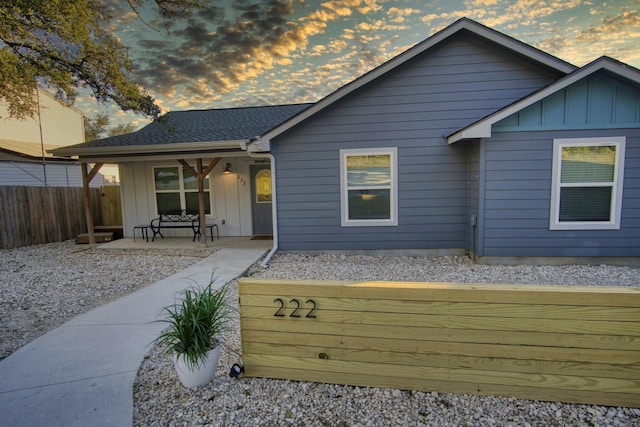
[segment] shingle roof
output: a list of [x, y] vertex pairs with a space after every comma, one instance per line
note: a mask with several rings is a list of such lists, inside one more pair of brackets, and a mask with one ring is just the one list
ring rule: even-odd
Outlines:
[[170, 144], [193, 142], [226, 141], [248, 140], [261, 135], [310, 106], [312, 104], [293, 104], [285, 105], [220, 109], [181, 111], [170, 112], [136, 132], [92, 141], [75, 146], [84, 148], [97, 147], [113, 147]]

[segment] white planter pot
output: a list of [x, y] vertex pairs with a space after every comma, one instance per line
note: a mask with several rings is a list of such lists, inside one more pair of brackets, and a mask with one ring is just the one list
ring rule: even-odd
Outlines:
[[187, 388], [196, 387], [201, 387], [205, 386], [214, 378], [218, 363], [220, 351], [220, 345], [218, 344], [215, 348], [209, 351], [207, 355], [207, 359], [202, 363], [195, 367], [187, 365], [182, 355], [178, 355], [174, 356], [174, 364], [179, 378], [182, 384]]

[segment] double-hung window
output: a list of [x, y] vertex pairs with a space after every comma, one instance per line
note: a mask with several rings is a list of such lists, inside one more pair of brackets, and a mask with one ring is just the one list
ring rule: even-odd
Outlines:
[[[153, 167], [157, 214], [158, 213], [172, 212], [184, 210], [197, 212], [199, 210], [198, 199], [198, 186], [197, 179], [181, 166], [168, 166], [164, 167]], [[211, 202], [209, 177], [204, 178], [204, 198], [205, 212], [207, 215], [211, 214]]]
[[550, 218], [550, 230], [583, 230], [620, 229], [624, 167], [625, 137], [601, 138], [555, 139], [554, 144], [552, 180], [552, 194]]
[[397, 148], [362, 149], [348, 149], [340, 150], [341, 211], [341, 226], [394, 226], [398, 225], [397, 210]]

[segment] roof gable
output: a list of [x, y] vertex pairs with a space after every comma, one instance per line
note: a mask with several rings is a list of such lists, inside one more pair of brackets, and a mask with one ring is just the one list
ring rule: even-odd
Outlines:
[[548, 86], [527, 96], [516, 102], [448, 136], [447, 140], [449, 144], [466, 139], [487, 138], [491, 136], [493, 125], [509, 117], [522, 111], [540, 101], [546, 99], [575, 84], [599, 73], [605, 73], [640, 87], [640, 71], [632, 67], [608, 57], [604, 56], [581, 68]]
[[462, 18], [454, 23], [404, 52], [335, 91], [306, 110], [283, 123], [263, 135], [261, 140], [255, 142], [254, 150], [260, 151], [267, 150], [271, 139], [282, 133], [343, 98], [374, 80], [384, 75], [440, 43], [462, 32], [466, 32], [488, 41], [519, 56], [524, 57], [564, 74], [574, 71], [577, 67], [562, 60], [499, 32], [467, 18]]

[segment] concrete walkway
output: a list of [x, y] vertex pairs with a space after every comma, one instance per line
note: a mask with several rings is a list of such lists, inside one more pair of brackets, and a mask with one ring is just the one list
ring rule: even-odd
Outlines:
[[83, 426], [131, 426], [133, 421], [133, 383], [144, 356], [150, 349], [149, 344], [166, 325], [162, 323], [150, 323], [161, 313], [162, 308], [173, 303], [176, 295], [180, 290], [193, 285], [192, 280], [200, 284], [207, 284], [214, 269], [216, 284], [220, 286], [241, 275], [267, 251], [263, 248], [223, 248], [204, 260], [176, 274], [75, 318], [30, 343], [0, 362], [0, 426]]

